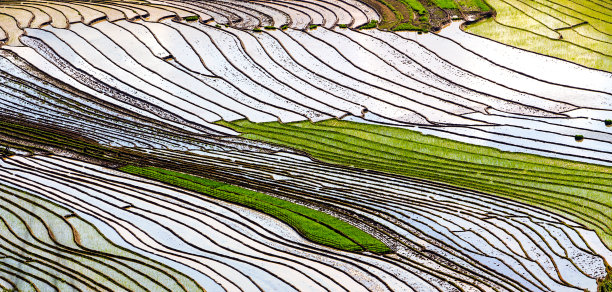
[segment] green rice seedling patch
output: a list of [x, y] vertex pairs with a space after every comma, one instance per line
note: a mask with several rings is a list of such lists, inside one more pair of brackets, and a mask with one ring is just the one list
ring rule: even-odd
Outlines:
[[199, 17], [197, 16], [188, 16], [184, 18], [184, 20], [189, 21], [195, 21], [199, 20]]
[[358, 29], [369, 29], [376, 28], [378, 24], [378, 21], [376, 20], [371, 20], [370, 22], [359, 27]]
[[334, 120], [329, 120], [316, 123], [302, 122], [283, 124], [274, 122], [257, 124], [243, 120], [230, 123], [219, 122], [242, 133], [243, 137], [288, 146], [307, 152], [316, 158], [326, 162], [426, 179], [481, 191], [510, 198], [543, 208], [573, 218], [595, 230], [608, 245], [612, 244], [612, 168], [603, 166], [538, 156], [530, 154], [506, 152], [494, 148], [474, 145], [426, 135], [407, 129]]
[[173, 185], [257, 210], [270, 215], [288, 224], [309, 240], [343, 250], [352, 251], [369, 251], [379, 253], [385, 253], [391, 251], [386, 245], [362, 230], [346, 222], [325, 213], [300, 205], [268, 195], [239, 187], [195, 176], [154, 167], [138, 167], [130, 165], [120, 168], [120, 170]]

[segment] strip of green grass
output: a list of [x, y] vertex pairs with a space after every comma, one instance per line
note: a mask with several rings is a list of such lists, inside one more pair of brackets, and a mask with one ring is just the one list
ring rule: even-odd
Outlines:
[[376, 28], [378, 24], [378, 21], [376, 20], [371, 20], [370, 22], [359, 27], [359, 29], [369, 29]]
[[257, 124], [242, 120], [231, 123], [220, 122], [242, 133], [244, 137], [279, 144], [302, 150], [323, 161], [349, 166], [375, 170], [432, 180], [486, 192], [510, 198], [568, 216], [595, 230], [607, 245], [612, 246], [612, 168], [528, 154], [505, 152], [493, 148], [474, 145], [426, 135], [406, 129], [333, 120], [329, 120], [316, 123], [302, 122], [283, 124], [277, 122]]
[[339, 219], [325, 213], [271, 196], [235, 186], [190, 175], [154, 167], [138, 167], [130, 165], [120, 168], [122, 171], [153, 179], [220, 199], [245, 206], [268, 214], [290, 225], [308, 239], [321, 244], [348, 251], [369, 251], [377, 253], [385, 253], [391, 251], [386, 245], [369, 234]]

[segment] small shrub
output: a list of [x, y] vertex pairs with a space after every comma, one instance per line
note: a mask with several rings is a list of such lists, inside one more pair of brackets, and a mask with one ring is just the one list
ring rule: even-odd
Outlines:
[[260, 28], [257, 28], [257, 27], [253, 29], [253, 32], [261, 32], [264, 31]]
[[286, 25], [283, 25], [279, 28], [282, 30], [286, 30], [288, 27], [288, 25], [284, 24]]
[[376, 20], [371, 20], [370, 22], [366, 24], [361, 26], [361, 27], [358, 28], [360, 29], [370, 29], [375, 28], [377, 27], [378, 21]]
[[276, 30], [277, 28], [273, 26], [265, 26], [264, 29], [269, 30]]
[[612, 119], [608, 119], [604, 121], [605, 125], [607, 126], [611, 126], [612, 124]]
[[230, 27], [230, 25], [229, 24], [225, 24], [225, 27]]
[[200, 18], [197, 16], [187, 16], [189, 17], [185, 17], [184, 20], [189, 21], [196, 21]]
[[419, 21], [424, 22], [428, 21], [428, 17], [425, 15], [419, 17]]
[[311, 25], [310, 24], [309, 29], [313, 30], [311, 29], [315, 29], [319, 26], [315, 24]]
[[217, 24], [214, 26], [217, 28], [221, 28], [221, 25]]
[[349, 27], [345, 24], [339, 24], [337, 25], [341, 28], [346, 28]]
[[583, 141], [584, 140], [584, 136], [582, 135], [575, 135], [575, 140], [581, 142], [579, 141]]

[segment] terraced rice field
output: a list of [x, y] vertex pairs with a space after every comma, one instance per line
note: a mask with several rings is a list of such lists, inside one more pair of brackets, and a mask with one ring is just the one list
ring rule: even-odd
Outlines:
[[612, 71], [612, 38], [610, 5], [604, 1], [534, 0], [493, 0], [488, 2], [497, 12], [497, 17], [467, 26], [466, 31], [476, 35], [495, 40], [512, 46], [546, 55], [568, 60], [592, 68], [608, 71]]
[[612, 285], [612, 72], [609, 47], [612, 4], [606, 0], [203, 0], [43, 1], [1, 1], [0, 11], [0, 289], [11, 291], [578, 291], [609, 292]]

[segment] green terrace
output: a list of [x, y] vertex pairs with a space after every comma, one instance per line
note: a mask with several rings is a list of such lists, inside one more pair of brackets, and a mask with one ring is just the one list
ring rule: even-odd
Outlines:
[[245, 120], [230, 122], [218, 122], [242, 133], [242, 137], [292, 147], [306, 152], [315, 158], [325, 162], [425, 179], [480, 191], [509, 198], [543, 208], [574, 219], [596, 231], [606, 244], [612, 246], [612, 189], [612, 168], [608, 167], [520, 153], [504, 152], [491, 147], [478, 146], [422, 134], [408, 129], [335, 120], [329, 120], [316, 123], [302, 122], [284, 124], [276, 122], [256, 124]]
[[154, 167], [138, 167], [130, 165], [119, 169], [123, 171], [140, 176], [152, 179], [199, 193], [260, 211], [278, 219], [288, 224], [309, 240], [328, 246], [347, 251], [368, 251], [378, 253], [386, 253], [391, 251], [386, 245], [369, 234], [346, 222], [325, 213], [300, 205], [268, 195], [239, 187], [195, 176]]

